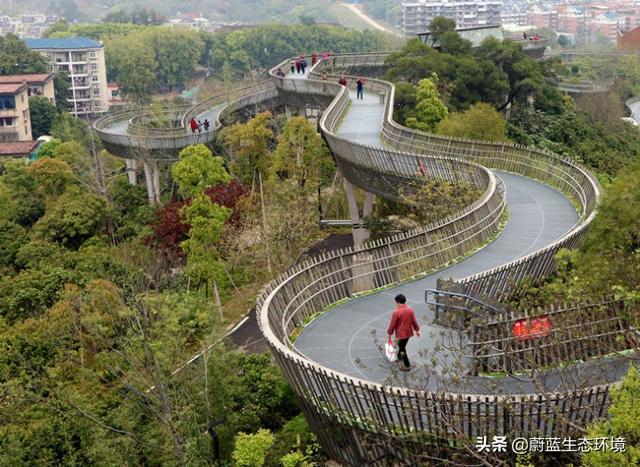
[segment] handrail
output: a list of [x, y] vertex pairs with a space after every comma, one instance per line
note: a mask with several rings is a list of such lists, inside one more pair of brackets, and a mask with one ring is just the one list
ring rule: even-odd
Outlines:
[[[265, 80], [251, 86], [242, 86], [236, 89], [219, 93], [194, 106], [180, 106], [166, 107], [160, 112], [175, 112], [180, 115], [180, 124], [178, 128], [166, 129], [157, 129], [138, 123], [143, 117], [152, 114], [150, 110], [131, 110], [115, 113], [101, 118], [94, 122], [93, 128], [104, 143], [117, 147], [126, 148], [126, 152], [131, 153], [131, 150], [165, 150], [174, 153], [188, 145], [212, 142], [221, 128], [220, 117], [228, 107], [238, 108], [238, 102], [252, 102], [256, 99], [262, 101], [275, 97], [275, 88], [271, 81]], [[217, 106], [219, 111], [213, 112], [210, 130], [194, 133], [190, 132], [188, 124], [191, 117], [209, 110], [214, 111]], [[127, 127], [124, 133], [109, 131], [113, 126], [127, 122]]]

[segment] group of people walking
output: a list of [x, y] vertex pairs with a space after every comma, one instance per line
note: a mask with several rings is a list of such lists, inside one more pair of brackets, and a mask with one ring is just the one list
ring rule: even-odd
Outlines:
[[[308, 65], [306, 59], [304, 55], [300, 55], [297, 59], [291, 60], [290, 65], [291, 74], [297, 73], [300, 74], [300, 73], [305, 74], [305, 71]], [[315, 64], [315, 62], [311, 65]]]
[[[290, 61], [290, 70], [291, 74], [305, 74], [308, 66], [307, 60], [304, 54], [301, 54], [299, 57]], [[327, 61], [331, 58], [333, 58], [333, 63], [335, 66], [335, 60], [336, 54], [333, 52], [326, 52], [326, 51], [321, 54], [314, 52], [311, 55], [311, 64], [312, 68], [321, 58], [323, 61]], [[282, 70], [278, 70], [279, 72]]]
[[203, 121], [197, 120], [193, 117], [190, 122], [190, 127], [193, 135], [196, 131], [201, 134], [203, 127], [204, 131], [208, 131], [210, 126], [210, 123], [207, 118]]
[[[304, 54], [301, 54], [299, 57], [290, 61], [290, 74], [305, 74], [308, 65]], [[364, 99], [364, 90], [365, 78], [359, 77], [356, 82], [356, 98], [362, 100]], [[323, 61], [329, 60], [332, 56], [334, 61], [333, 64], [335, 67], [335, 53], [331, 52], [323, 52], [321, 57]], [[311, 56], [311, 66], [313, 67], [317, 63], [319, 58], [318, 54], [315, 51]], [[286, 76], [284, 71], [279, 67], [275, 74], [276, 77], [282, 79]], [[339, 84], [346, 87], [348, 83], [345, 76], [342, 74], [338, 81]], [[328, 76], [325, 71], [322, 75], [321, 79], [323, 83], [323, 90], [327, 91], [324, 83], [328, 81]]]
[[[356, 95], [357, 99], [361, 99], [362, 101], [364, 94], [364, 89], [365, 79], [361, 77], [359, 77], [356, 82]], [[342, 74], [339, 80], [338, 79], [338, 84], [339, 84], [346, 87], [348, 83], [346, 77]]]

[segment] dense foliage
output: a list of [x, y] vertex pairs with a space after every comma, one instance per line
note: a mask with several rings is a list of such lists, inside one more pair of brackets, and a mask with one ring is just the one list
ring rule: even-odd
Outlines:
[[615, 452], [611, 450], [596, 450], [584, 455], [584, 467], [611, 467], [634, 466], [640, 464], [640, 374], [636, 368], [632, 367], [620, 386], [611, 390], [612, 403], [609, 412], [610, 420], [600, 422], [593, 425], [588, 432], [588, 436], [593, 438], [600, 437], [605, 437], [609, 439], [623, 439], [625, 443], [624, 452]]
[[[265, 69], [288, 57], [305, 52], [328, 50], [347, 52], [385, 50], [387, 45], [383, 34], [369, 31], [359, 32], [332, 25], [267, 25], [232, 31], [221, 31], [213, 34], [202, 31], [126, 23], [90, 24], [58, 25], [49, 33], [53, 38], [80, 35], [103, 41], [105, 45], [108, 78], [119, 83], [122, 93], [136, 103], [147, 103], [155, 92], [179, 88], [185, 85], [192, 75], [197, 65], [206, 66], [219, 78], [231, 80], [243, 77], [253, 70]], [[137, 47], [130, 47], [133, 42]]]
[[47, 64], [44, 58], [40, 53], [31, 50], [16, 36], [12, 34], [7, 34], [0, 37], [0, 74], [4, 75], [11, 74], [36, 73], [42, 73], [47, 72], [48, 68]]
[[[167, 176], [165, 190], [176, 184], [178, 199], [160, 208], [155, 221], [144, 187], [128, 184], [122, 161], [104, 152], [96, 153], [84, 123], [63, 113], [51, 129], [59, 138], [41, 146], [36, 162], [5, 160], [0, 167], [0, 356], [0, 465], [96, 465], [106, 460], [117, 465], [150, 465], [233, 464], [236, 434], [243, 431], [250, 438], [260, 429], [269, 430], [274, 446], [261, 454], [266, 466], [281, 466], [281, 458], [318, 459], [314, 437], [300, 420], [292, 394], [268, 355], [247, 355], [228, 349], [220, 339], [226, 326], [248, 311], [262, 283], [287, 265], [318, 236], [314, 190], [331, 178], [334, 165], [314, 126], [302, 118], [280, 128], [269, 115], [256, 121], [274, 131], [268, 145], [260, 147], [249, 140], [258, 136], [235, 126], [246, 146], [266, 153], [249, 157], [243, 169], [250, 173], [265, 170], [261, 190], [248, 192], [227, 169], [231, 155], [215, 156], [203, 145], [186, 148]], [[184, 373], [173, 374], [176, 368], [205, 346], [210, 349]], [[290, 219], [265, 226], [260, 206], [271, 219]], [[156, 251], [169, 249], [174, 255], [158, 255]], [[301, 161], [317, 168], [306, 172]], [[291, 435], [300, 441], [290, 444]], [[258, 167], [254, 161], [268, 161]]]
[[438, 77], [438, 89], [448, 107], [455, 111], [463, 110], [478, 102], [486, 102], [501, 110], [515, 104], [525, 102], [530, 97], [536, 97], [536, 106], [544, 110], [548, 110], [561, 101], [559, 92], [544, 79], [550, 72], [542, 65], [525, 54], [520, 44], [507, 39], [501, 42], [491, 37], [487, 38], [480, 47], [472, 48], [470, 42], [461, 38], [452, 28], [456, 24], [451, 22], [443, 22], [433, 35], [438, 45], [438, 50], [415, 39], [411, 40], [399, 51], [391, 54], [387, 61], [389, 67], [387, 78], [399, 84], [405, 84], [399, 89], [396, 111], [402, 123], [409, 117], [415, 116], [412, 111], [416, 91], [406, 85], [416, 85], [419, 81], [436, 73]]

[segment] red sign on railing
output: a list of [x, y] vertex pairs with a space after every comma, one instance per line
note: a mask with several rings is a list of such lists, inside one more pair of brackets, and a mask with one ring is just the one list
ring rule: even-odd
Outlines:
[[519, 340], [526, 340], [536, 338], [550, 336], [551, 324], [548, 316], [544, 315], [536, 318], [518, 320], [514, 322], [513, 329], [514, 336]]

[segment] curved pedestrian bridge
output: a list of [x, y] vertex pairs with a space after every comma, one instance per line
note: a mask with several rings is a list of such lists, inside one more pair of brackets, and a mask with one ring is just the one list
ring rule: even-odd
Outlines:
[[[337, 305], [308, 323], [295, 341], [294, 350], [323, 366], [353, 377], [388, 385], [418, 387], [426, 390], [439, 391], [456, 381], [456, 390], [469, 393], [535, 393], [539, 391], [531, 384], [509, 374], [501, 378], [473, 377], [464, 334], [454, 329], [437, 324], [433, 310], [425, 305], [425, 290], [437, 289], [437, 278], [463, 279], [506, 264], [540, 250], [567, 235], [579, 223], [579, 216], [568, 197], [556, 189], [532, 179], [504, 171], [494, 171], [504, 184], [509, 219], [497, 238], [479, 251], [452, 265], [419, 279]], [[355, 91], [349, 90], [349, 107], [333, 132], [342, 139], [384, 149], [382, 134], [386, 103], [374, 92], [365, 92], [364, 99], [357, 99]], [[398, 371], [398, 364], [389, 363], [382, 352], [391, 315], [395, 306], [393, 299], [397, 293], [403, 293], [416, 312], [421, 328], [421, 336], [410, 339], [408, 350], [415, 372], [408, 374]], [[603, 381], [615, 380], [627, 365], [619, 365], [616, 369], [608, 368]], [[548, 378], [549, 390], [556, 390], [559, 386], [558, 378]], [[297, 80], [306, 79], [307, 75], [294, 74], [290, 77]]]
[[[498, 238], [474, 254], [455, 264], [423, 278], [342, 304], [309, 323], [295, 342], [295, 348], [310, 359], [324, 366], [351, 376], [384, 384], [404, 385], [407, 377], [416, 386], [437, 390], [453, 377], [460, 375], [460, 365], [466, 361], [459, 343], [461, 337], [458, 332], [434, 323], [434, 312], [425, 306], [425, 289], [437, 289], [437, 277], [460, 279], [523, 257], [544, 247], [565, 235], [579, 219], [576, 210], [566, 196], [551, 187], [530, 179], [505, 172], [497, 172], [505, 184], [509, 219]], [[421, 329], [421, 336], [411, 338], [408, 347], [409, 356], [416, 371], [408, 376], [397, 371], [397, 365], [388, 363], [381, 350], [395, 304], [393, 299], [397, 293], [403, 293], [416, 313]], [[471, 382], [466, 392], [475, 392], [481, 384], [481, 377]], [[507, 384], [508, 388], [520, 391], [525, 388], [517, 384]], [[426, 378], [424, 373], [430, 370], [442, 376]], [[349, 114], [358, 114], [355, 105]], [[508, 377], [499, 381], [506, 383], [512, 378]]]
[[[428, 179], [472, 183], [482, 192], [481, 197], [457, 213], [416, 230], [325, 254], [293, 267], [272, 282], [258, 299], [257, 312], [260, 328], [326, 452], [349, 465], [412, 465], [417, 461], [407, 453], [416, 447], [404, 439], [410, 434], [424, 433], [432, 440], [449, 438], [452, 434], [471, 436], [538, 433], [560, 436], [603, 415], [609, 402], [609, 385], [618, 381], [629, 363], [621, 358], [603, 358], [612, 350], [625, 351], [627, 326], [618, 318], [620, 304], [609, 301], [549, 310], [548, 317], [559, 327], [576, 316], [590, 317], [577, 325], [568, 340], [555, 342], [532, 340], [512, 344], [511, 324], [522, 315], [508, 309], [485, 308], [478, 326], [486, 338], [469, 348], [469, 329], [442, 326], [425, 304], [425, 289], [435, 289], [444, 284], [437, 279], [453, 279], [456, 290], [466, 297], [481, 297], [495, 304], [512, 294], [522, 279], [543, 279], [555, 270], [555, 254], [562, 248], [576, 248], [596, 213], [601, 193], [596, 179], [576, 162], [545, 151], [508, 144], [439, 137], [403, 127], [393, 120], [394, 85], [372, 77], [366, 81], [364, 99], [355, 99], [355, 75], [379, 75], [386, 54], [347, 54], [319, 63], [306, 75], [275, 76], [276, 69], [288, 70], [289, 59], [270, 71], [273, 81], [234, 100], [212, 101], [189, 111], [192, 116], [210, 110], [217, 113], [215, 129], [220, 127], [220, 116], [272, 98], [289, 110], [322, 110], [319, 125], [347, 185], [365, 190], [369, 201], [373, 195], [399, 200], [404, 186]], [[422, 337], [411, 339], [408, 350], [415, 369], [407, 375], [385, 361], [382, 351], [395, 293], [405, 293], [422, 327]], [[512, 373], [504, 362], [512, 358], [535, 368], [546, 366], [543, 381]], [[135, 137], [137, 146], [162, 147], [170, 140], [149, 133]], [[176, 150], [194, 138], [186, 133], [184, 124], [170, 143]], [[104, 134], [123, 130], [114, 120], [102, 126]], [[350, 73], [348, 87], [337, 85], [338, 72]], [[507, 329], [507, 338], [491, 338], [489, 330]], [[494, 379], [486, 375], [496, 369], [509, 375]], [[389, 437], [404, 449], [401, 453], [389, 448]], [[562, 343], [579, 339], [580, 345], [559, 348]], [[595, 332], [607, 325], [606, 339]]]

